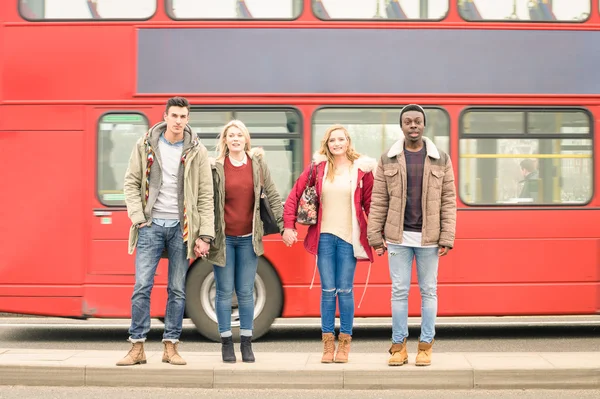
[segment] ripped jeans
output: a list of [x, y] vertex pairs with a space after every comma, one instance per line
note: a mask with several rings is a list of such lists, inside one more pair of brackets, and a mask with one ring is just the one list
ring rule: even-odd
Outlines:
[[421, 298], [421, 333], [419, 341], [427, 343], [431, 343], [435, 335], [435, 323], [437, 312], [437, 295], [438, 253], [438, 247], [410, 247], [388, 243], [388, 251], [389, 267], [392, 284], [391, 302], [392, 312], [392, 343], [402, 343], [404, 339], [408, 337], [408, 297], [410, 288], [413, 259], [416, 259], [417, 275]]
[[321, 282], [321, 321], [323, 333], [334, 333], [336, 306], [336, 295], [339, 300], [340, 325], [340, 332], [345, 334], [352, 335], [354, 312], [354, 299], [353, 290], [354, 276], [357, 262], [354, 253], [353, 246], [333, 234], [321, 233], [319, 241], [317, 264]]

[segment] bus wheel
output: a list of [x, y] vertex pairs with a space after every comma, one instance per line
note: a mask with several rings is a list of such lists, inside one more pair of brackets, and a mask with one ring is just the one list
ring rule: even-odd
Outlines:
[[[188, 274], [186, 284], [186, 311], [187, 317], [191, 318], [200, 334], [213, 341], [220, 342], [216, 312], [216, 289], [212, 264], [202, 260], [196, 263]], [[265, 258], [259, 256], [257, 271], [254, 286], [254, 320], [253, 339], [258, 339], [267, 332], [275, 319], [281, 314], [283, 299], [281, 283], [275, 271]], [[240, 322], [237, 298], [234, 291], [232, 302], [232, 315], [231, 326], [235, 339], [239, 337]]]

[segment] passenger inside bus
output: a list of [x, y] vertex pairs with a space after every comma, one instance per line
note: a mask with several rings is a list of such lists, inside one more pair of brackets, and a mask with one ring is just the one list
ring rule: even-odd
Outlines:
[[525, 159], [520, 162], [521, 171], [523, 175], [524, 179], [520, 183], [522, 186], [522, 188], [518, 198], [531, 198], [535, 202], [539, 202], [539, 174], [536, 160], [530, 159]]
[[392, 0], [387, 4], [386, 8], [387, 18], [392, 19], [407, 19], [407, 15], [406, 14], [400, 5], [398, 0]]
[[482, 20], [482, 17], [478, 9], [473, 0], [466, 0], [459, 3], [460, 13], [465, 19], [470, 21], [475, 20]]
[[313, 0], [312, 2], [313, 10], [316, 16], [321, 19], [330, 19], [330, 17], [328, 13], [321, 0]]
[[250, 19], [253, 18], [252, 14], [249, 9], [245, 3], [245, 0], [237, 0], [236, 9], [237, 9], [238, 17], [242, 18], [246, 18]]
[[529, 3], [529, 11], [530, 19], [536, 21], [554, 21], [557, 19], [552, 11], [551, 3], [550, 5], [547, 0], [534, 0]]

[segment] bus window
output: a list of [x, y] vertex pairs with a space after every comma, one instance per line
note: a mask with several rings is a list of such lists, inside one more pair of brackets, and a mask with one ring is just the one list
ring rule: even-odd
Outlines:
[[150, 18], [156, 11], [157, 4], [157, 0], [129, 0], [125, 1], [117, 0], [19, 0], [19, 10], [23, 18], [34, 21], [45, 20], [83, 20], [87, 19], [96, 20], [114, 20], [118, 19], [135, 20], [142, 20]]
[[555, 22], [585, 22], [589, 17], [591, 6], [591, 0], [492, 0], [459, 0], [459, 11], [462, 18], [468, 21], [532, 21]]
[[[319, 149], [326, 129], [334, 124], [341, 124], [349, 131], [355, 149], [360, 153], [378, 159], [385, 152], [403, 135], [399, 123], [399, 116], [402, 108], [368, 108], [323, 108], [316, 111], [313, 118], [312, 135], [312, 146], [313, 152]], [[427, 123], [424, 135], [432, 140], [438, 148], [448, 153], [449, 149], [449, 117], [443, 109], [425, 107]]]
[[125, 206], [123, 190], [124, 178], [131, 154], [137, 140], [145, 134], [149, 128], [148, 120], [141, 114], [135, 113], [111, 113], [101, 116], [98, 129], [97, 170], [97, 191], [100, 202], [108, 206]]
[[351, 1], [345, 0], [312, 0], [313, 12], [319, 19], [364, 20], [440, 20], [446, 17], [449, 7], [449, 0], [355, 0]]
[[296, 110], [268, 109], [221, 109], [217, 110], [205, 109], [192, 109], [189, 124], [207, 148], [212, 158], [217, 155], [216, 151], [217, 139], [224, 125], [234, 119], [240, 120], [248, 127], [251, 137], [251, 146], [263, 148], [268, 166], [273, 179], [283, 200], [287, 197], [295, 181], [299, 176], [302, 170], [302, 141], [300, 115]]
[[586, 204], [593, 196], [593, 170], [591, 120], [589, 114], [581, 110], [494, 110], [472, 109], [463, 114], [460, 125], [459, 162], [459, 193], [464, 203], [474, 205], [538, 204], [548, 205], [571, 204]]
[[168, 0], [167, 13], [174, 19], [265, 19], [288, 20], [297, 18], [302, 13], [302, 0]]

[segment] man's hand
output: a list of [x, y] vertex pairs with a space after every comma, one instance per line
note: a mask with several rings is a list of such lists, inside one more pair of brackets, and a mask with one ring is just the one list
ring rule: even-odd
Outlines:
[[203, 258], [209, 255], [210, 244], [205, 242], [200, 238], [198, 238], [195, 243], [195, 245], [194, 252], [197, 257], [201, 257]]
[[375, 251], [378, 256], [382, 256], [385, 252], [387, 250], [387, 246], [385, 242], [384, 242], [382, 246], [377, 248], [375, 248]]
[[449, 248], [447, 247], [439, 246], [438, 252], [438, 256], [444, 256], [449, 252]]
[[149, 223], [148, 222], [145, 222], [137, 224], [137, 228], [140, 229], [145, 227], [149, 225]]

